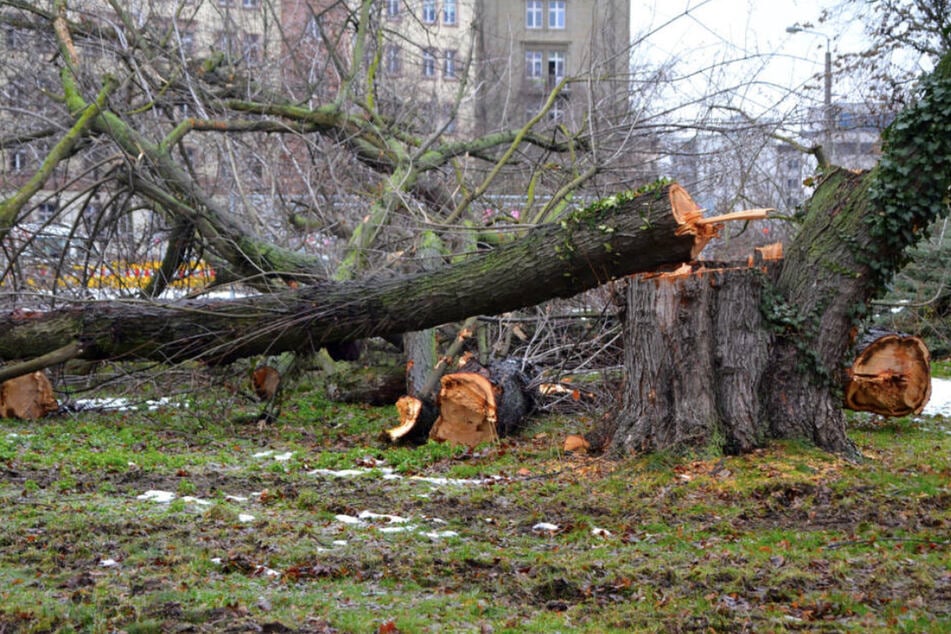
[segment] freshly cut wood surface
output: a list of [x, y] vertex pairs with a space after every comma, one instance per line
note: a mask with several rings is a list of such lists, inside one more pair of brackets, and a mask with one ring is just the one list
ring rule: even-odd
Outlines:
[[5, 381], [0, 388], [0, 415], [6, 418], [13, 418], [34, 420], [57, 410], [59, 406], [53, 394], [52, 386], [46, 375], [42, 371], [38, 371]]
[[441, 387], [438, 399], [440, 413], [430, 433], [430, 438], [437, 441], [472, 446], [498, 439], [496, 403], [495, 391], [491, 382], [480, 374], [465, 372], [460, 372], [444, 376], [441, 380]]
[[849, 379], [845, 390], [845, 407], [857, 411], [867, 411], [887, 416], [901, 416], [920, 413], [929, 400], [931, 392], [930, 354], [924, 342], [918, 337], [896, 333], [891, 333], [878, 337], [863, 345], [848, 374]]

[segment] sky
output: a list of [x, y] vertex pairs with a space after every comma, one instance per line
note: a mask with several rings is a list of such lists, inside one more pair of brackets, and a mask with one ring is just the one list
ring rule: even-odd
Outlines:
[[[742, 86], [732, 97], [734, 105], [756, 113], [792, 108], [794, 101], [806, 100], [819, 105], [823, 97], [822, 82], [817, 80], [823, 73], [827, 36], [833, 55], [860, 50], [865, 42], [861, 24], [819, 24], [818, 19], [823, 8], [836, 4], [834, 0], [631, 0], [632, 37], [636, 40], [643, 36], [643, 42], [635, 50], [634, 59], [655, 62], [677, 60], [676, 75], [690, 77], [680, 83], [678, 90], [689, 100], [690, 95], [711, 93], [711, 86], [721, 89]], [[848, 87], [833, 74], [833, 102], [847, 97]], [[809, 22], [818, 33], [787, 33], [786, 27]], [[790, 98], [791, 91], [802, 99]]]

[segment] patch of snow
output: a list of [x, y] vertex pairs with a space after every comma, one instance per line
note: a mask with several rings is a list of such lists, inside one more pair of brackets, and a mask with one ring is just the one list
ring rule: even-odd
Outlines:
[[78, 410], [86, 410], [91, 409], [107, 411], [136, 411], [143, 407], [150, 411], [154, 411], [160, 408], [170, 406], [175, 407], [180, 406], [166, 396], [156, 400], [148, 400], [140, 402], [133, 402], [126, 398], [118, 397], [103, 397], [99, 398], [77, 399], [72, 405]]
[[457, 532], [450, 530], [446, 530], [444, 531], [432, 531], [423, 533], [424, 536], [433, 539], [439, 539], [453, 537], [459, 536]]
[[281, 454], [277, 454], [273, 456], [274, 460], [280, 462], [289, 461], [293, 456], [293, 452], [286, 452]]
[[341, 470], [323, 469], [319, 469], [310, 470], [307, 475], [324, 475], [332, 477], [355, 477], [369, 472], [371, 470], [365, 469], [345, 469]]
[[336, 520], [342, 523], [350, 525], [362, 525], [365, 523], [357, 517], [352, 516], [343, 514], [338, 514], [334, 516]]
[[951, 379], [932, 378], [931, 383], [932, 390], [930, 399], [924, 408], [922, 414], [932, 416], [940, 415], [945, 416], [951, 416]]
[[381, 514], [375, 513], [367, 510], [363, 510], [358, 515], [358, 519], [365, 520], [384, 519], [391, 523], [404, 523], [409, 521], [409, 519], [397, 515]]
[[348, 545], [348, 541], [346, 540], [335, 540], [331, 543], [336, 546], [346, 546]]
[[239, 503], [248, 501], [249, 498], [244, 496], [229, 495], [225, 495], [224, 498], [226, 501], [239, 502]]
[[238, 522], [247, 523], [251, 522], [255, 520], [255, 516], [250, 514], [242, 513], [238, 515]]
[[279, 571], [260, 565], [255, 568], [254, 574], [273, 578], [280, 577], [281, 573]]
[[117, 567], [119, 566], [119, 562], [111, 558], [108, 558], [100, 560], [99, 565], [101, 567], [108, 568]]
[[609, 537], [613, 534], [606, 529], [601, 528], [597, 527], [592, 527], [591, 533], [595, 536], [605, 537]]
[[308, 472], [309, 475], [322, 475], [332, 477], [354, 477], [379, 472], [384, 480], [399, 480], [404, 479], [421, 482], [437, 486], [476, 486], [501, 482], [507, 479], [502, 476], [495, 475], [482, 478], [466, 479], [456, 478], [421, 476], [411, 476], [407, 478], [397, 473], [391, 468], [356, 468], [335, 470], [331, 469], [318, 468]]
[[383, 533], [394, 533], [411, 531], [416, 529], [416, 526], [412, 525], [402, 525], [398, 526], [386, 526], [378, 527], [376, 531]]
[[253, 458], [263, 458], [268, 457], [274, 454], [274, 450], [264, 450], [266, 451], [259, 452], [252, 455]]
[[202, 506], [209, 506], [213, 503], [210, 501], [192, 496], [185, 496], [181, 499], [185, 502], [192, 503]]
[[149, 490], [144, 493], [136, 497], [135, 499], [152, 501], [160, 503], [169, 503], [176, 497], [175, 493], [167, 491], [157, 490]]
[[532, 528], [532, 530], [538, 532], [554, 532], [559, 530], [561, 528], [559, 526], [552, 523], [546, 522], [542, 522], [535, 524]]

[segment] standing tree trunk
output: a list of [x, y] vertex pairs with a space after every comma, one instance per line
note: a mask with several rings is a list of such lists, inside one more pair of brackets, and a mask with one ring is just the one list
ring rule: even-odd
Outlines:
[[652, 451], [676, 448], [698, 448], [720, 452], [746, 452], [761, 444], [769, 433], [763, 417], [760, 390], [773, 337], [759, 308], [765, 288], [770, 284], [767, 274], [757, 269], [729, 267], [655, 275], [639, 275], [629, 280], [625, 295], [624, 318], [624, 362], [627, 370], [623, 407], [595, 436], [595, 445], [610, 443], [613, 448], [625, 451]]
[[947, 199], [951, 177], [951, 57], [946, 57], [922, 84], [919, 102], [899, 115], [886, 134], [883, 158], [874, 170], [860, 174], [836, 168], [825, 175], [807, 207], [802, 227], [774, 276], [716, 271], [680, 279], [635, 280], [628, 297], [626, 365], [628, 376], [621, 413], [593, 433], [594, 440], [618, 453], [662, 449], [705, 449], [746, 451], [770, 438], [803, 438], [827, 450], [855, 458], [859, 451], [846, 435], [841, 377], [853, 339], [874, 296], [883, 291], [892, 274], [905, 262], [907, 248], [919, 240], [936, 217], [947, 212]]

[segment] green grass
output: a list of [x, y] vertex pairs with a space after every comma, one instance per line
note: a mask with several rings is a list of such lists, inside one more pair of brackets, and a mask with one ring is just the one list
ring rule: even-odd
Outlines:
[[[208, 390], [206, 402], [194, 397], [188, 410], [84, 414], [35, 422], [0, 421], [0, 468], [0, 631], [148, 632], [282, 626], [303, 631], [371, 632], [395, 628], [402, 632], [540, 632], [791, 631], [918, 632], [951, 630], [949, 555], [951, 437], [945, 420], [878, 422], [856, 416], [850, 434], [869, 459], [852, 465], [801, 443], [785, 442], [747, 456], [688, 460], [664, 453], [619, 461], [565, 454], [559, 449], [563, 435], [585, 430], [591, 421], [560, 416], [538, 419], [518, 437], [472, 450], [432, 444], [417, 448], [385, 447], [377, 437], [396, 417], [390, 408], [345, 407], [304, 392], [293, 396], [279, 422], [263, 427], [235, 422], [244, 411], [240, 403]], [[402, 516], [405, 525], [377, 519], [351, 526], [337, 519], [363, 511]], [[165, 504], [137, 498], [152, 488], [173, 493], [177, 498]], [[363, 469], [361, 475], [338, 477], [313, 470]], [[541, 521], [558, 525], [552, 532], [534, 528]], [[449, 478], [443, 485], [419, 478]]]

